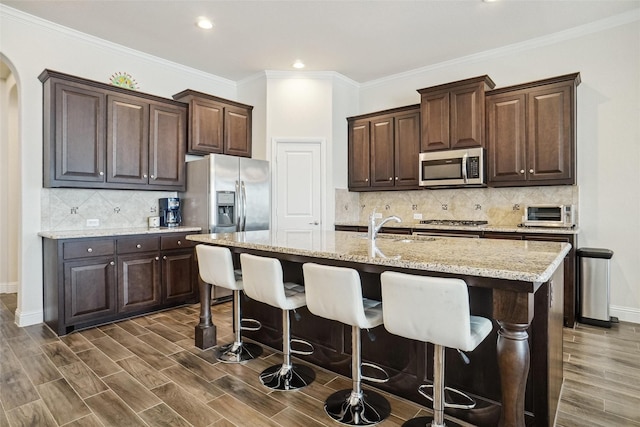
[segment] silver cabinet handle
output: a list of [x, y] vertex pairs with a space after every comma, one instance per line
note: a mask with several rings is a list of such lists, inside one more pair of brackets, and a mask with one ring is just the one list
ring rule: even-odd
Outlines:
[[112, 260], [110, 263], [111, 266], [114, 266], [115, 264], [114, 260], [113, 262]]
[[166, 260], [167, 258], [167, 256], [163, 256], [163, 260]]
[[368, 182], [370, 180], [367, 178], [366, 177], [365, 182]]
[[149, 176], [147, 174], [143, 174], [143, 178], [147, 178]]
[[397, 177], [395, 177], [396, 182], [399, 178]]
[[520, 174], [524, 174], [525, 171], [524, 170], [520, 170]]
[[389, 181], [392, 181], [393, 179], [393, 177], [389, 177]]
[[177, 245], [181, 245], [181, 241], [179, 239], [177, 242]]
[[149, 176], [152, 178], [150, 179], [156, 180], [156, 176], [154, 175]]
[[159, 257], [157, 255], [155, 258], [156, 261], [159, 261]]
[[101, 170], [99, 173], [100, 176], [103, 176], [104, 174], [103, 170], [102, 172]]
[[88, 248], [87, 251], [88, 253], [92, 253], [93, 251], [93, 249], [92, 248]]
[[136, 248], [140, 249], [142, 247], [141, 244], [137, 244], [136, 247]]
[[529, 173], [534, 173], [534, 171], [535, 170], [531, 169], [530, 168]]

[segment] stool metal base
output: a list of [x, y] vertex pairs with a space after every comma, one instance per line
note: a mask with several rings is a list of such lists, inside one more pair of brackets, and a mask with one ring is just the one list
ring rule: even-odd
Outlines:
[[374, 425], [379, 423], [385, 419], [390, 415], [390, 404], [383, 396], [370, 390], [364, 391], [359, 395], [348, 388], [348, 390], [341, 390], [330, 395], [325, 402], [325, 412], [334, 420], [347, 425]]
[[240, 342], [240, 343], [233, 342], [215, 349], [215, 357], [220, 361], [226, 363], [241, 363], [259, 357], [263, 351], [262, 347], [253, 343]]
[[402, 427], [444, 427], [442, 426], [451, 427], [461, 427], [461, 425], [457, 423], [448, 420], [443, 424], [433, 424], [433, 417], [418, 417], [409, 420], [402, 424]]
[[287, 365], [283, 364], [269, 367], [260, 374], [260, 379], [263, 385], [271, 389], [285, 391], [298, 389], [307, 386], [315, 380], [315, 372], [307, 366], [298, 364]]

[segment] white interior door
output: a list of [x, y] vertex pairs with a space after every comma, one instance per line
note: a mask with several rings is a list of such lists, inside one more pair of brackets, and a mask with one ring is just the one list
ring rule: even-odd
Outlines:
[[317, 230], [322, 229], [322, 212], [323, 208], [322, 189], [322, 142], [317, 140], [306, 142], [288, 142], [276, 140], [275, 196], [276, 200], [276, 222], [278, 229]]

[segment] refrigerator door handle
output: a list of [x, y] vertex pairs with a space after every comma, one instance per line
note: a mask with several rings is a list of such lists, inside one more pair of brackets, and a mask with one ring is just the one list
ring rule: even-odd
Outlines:
[[236, 180], [235, 183], [236, 212], [236, 231], [242, 231], [241, 228], [241, 220], [242, 216], [241, 209], [241, 202], [240, 185], [238, 180]]
[[246, 190], [244, 181], [241, 181], [242, 206], [242, 222], [241, 231], [245, 231], [246, 225], [247, 206], [246, 195]]

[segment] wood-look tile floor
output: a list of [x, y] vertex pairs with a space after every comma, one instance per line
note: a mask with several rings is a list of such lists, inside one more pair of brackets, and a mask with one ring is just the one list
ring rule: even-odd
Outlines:
[[[13, 323], [16, 294], [1, 294], [0, 302], [0, 426], [214, 426], [218, 427], [239, 426], [338, 426], [323, 411], [323, 400], [335, 390], [350, 387], [349, 379], [315, 367], [316, 381], [306, 388], [293, 392], [270, 391], [260, 384], [257, 374], [269, 365], [281, 363], [281, 355], [267, 348], [261, 358], [242, 365], [218, 363], [210, 350], [202, 351], [193, 346], [193, 329], [198, 320], [199, 306], [189, 306], [81, 331], [59, 338], [44, 324], [20, 328]], [[621, 323], [610, 330], [579, 325], [574, 329], [565, 329], [565, 383], [556, 426], [640, 426], [640, 325]], [[387, 395], [392, 407], [392, 415], [379, 426], [399, 426], [407, 419], [430, 412], [419, 405]], [[232, 341], [231, 306], [227, 303], [214, 306], [213, 313], [220, 343]]]

